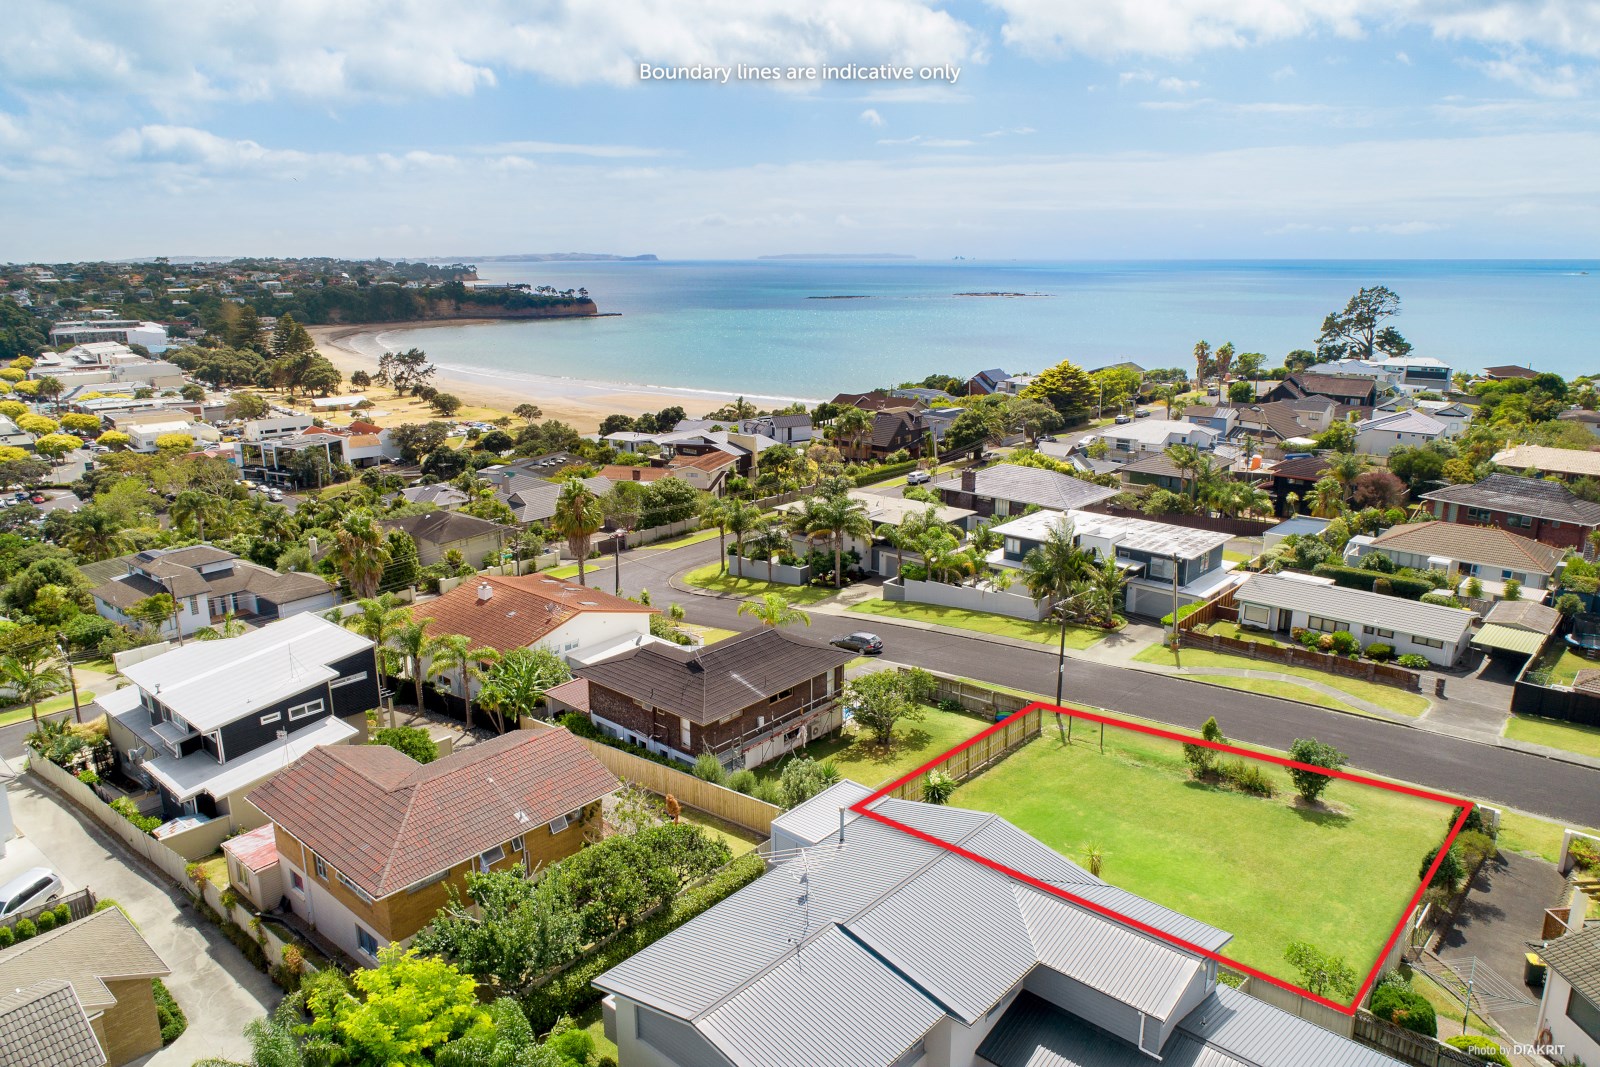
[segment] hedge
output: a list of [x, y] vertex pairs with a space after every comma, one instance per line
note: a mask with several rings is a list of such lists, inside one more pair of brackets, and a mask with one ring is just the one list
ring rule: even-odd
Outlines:
[[1332, 578], [1338, 586], [1371, 591], [1379, 579], [1387, 581], [1394, 596], [1418, 601], [1426, 593], [1432, 591], [1433, 587], [1428, 581], [1328, 563], [1322, 563], [1313, 568], [1314, 575]]
[[919, 460], [911, 460], [900, 463], [887, 464], [857, 473], [852, 477], [857, 486], [862, 486], [886, 480], [911, 471], [918, 467]]
[[160, 979], [152, 979], [152, 986], [163, 1047], [169, 1045], [179, 1037], [187, 1028], [186, 1015]]
[[550, 1030], [561, 1016], [577, 1016], [602, 998], [603, 993], [592, 985], [594, 979], [752, 882], [765, 871], [765, 859], [755, 851], [732, 861], [704, 883], [680, 895], [670, 905], [649, 918], [636, 923], [584, 959], [578, 961], [543, 984], [525, 992], [519, 1000], [534, 1031], [540, 1033]]
[[1462, 1034], [1448, 1039], [1443, 1043], [1451, 1047], [1470, 1052], [1484, 1063], [1511, 1067], [1511, 1062], [1500, 1045], [1489, 1038], [1471, 1034]]

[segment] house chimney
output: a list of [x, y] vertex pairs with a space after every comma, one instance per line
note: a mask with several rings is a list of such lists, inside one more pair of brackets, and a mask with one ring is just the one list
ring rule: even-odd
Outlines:
[[478, 590], [478, 604], [486, 603], [493, 598], [493, 588], [491, 584], [486, 581], [481, 581]]
[[971, 468], [965, 468], [961, 474], [961, 490], [965, 493], [972, 493], [976, 492], [976, 471]]

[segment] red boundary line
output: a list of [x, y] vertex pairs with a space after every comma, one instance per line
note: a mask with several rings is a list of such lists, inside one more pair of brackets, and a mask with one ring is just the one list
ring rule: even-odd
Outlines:
[[[886, 785], [849, 808], [853, 812], [934, 845], [1178, 947], [1216, 961], [1235, 970], [1297, 994], [1346, 1015], [1353, 1015], [1375, 981], [1383, 961], [1403, 932], [1405, 924], [1476, 803], [1450, 795], [1384, 781], [1353, 772], [1323, 768], [1276, 756], [1114, 717], [1037, 701]], [[1381, 949], [1372, 968], [1350, 1003], [1342, 1004], [1118, 912], [872, 810], [871, 806], [900, 786], [1006, 727], [1013, 719], [1036, 710], [1081, 719], [1275, 764], [1325, 775], [1460, 808], [1460, 812], [1395, 927]]]

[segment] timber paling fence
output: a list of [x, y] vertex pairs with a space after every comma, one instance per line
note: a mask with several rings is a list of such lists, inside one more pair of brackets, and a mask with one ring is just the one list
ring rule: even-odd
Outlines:
[[928, 771], [940, 770], [961, 783], [987, 769], [1041, 734], [1043, 715], [1048, 714], [1044, 709], [1036, 708], [1023, 714], [1015, 716], [993, 733], [949, 756], [927, 771], [900, 784], [889, 795], [900, 799], [922, 800]]

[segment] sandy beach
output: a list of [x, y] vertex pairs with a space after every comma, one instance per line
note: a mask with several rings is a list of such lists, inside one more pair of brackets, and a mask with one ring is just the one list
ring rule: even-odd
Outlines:
[[[521, 403], [534, 403], [542, 410], [544, 418], [562, 421], [585, 433], [595, 431], [606, 414], [638, 415], [678, 404], [695, 418], [734, 400], [741, 394], [664, 386], [637, 386], [540, 375], [511, 375], [438, 363], [433, 385], [460, 398], [469, 406], [484, 408], [496, 413], [508, 413]], [[453, 319], [446, 320], [307, 327], [320, 352], [347, 376], [356, 370], [374, 372], [384, 345], [379, 336], [390, 331], [469, 326], [488, 328], [505, 325], [506, 319]], [[746, 399], [764, 409], [787, 405], [789, 399], [745, 393]]]

